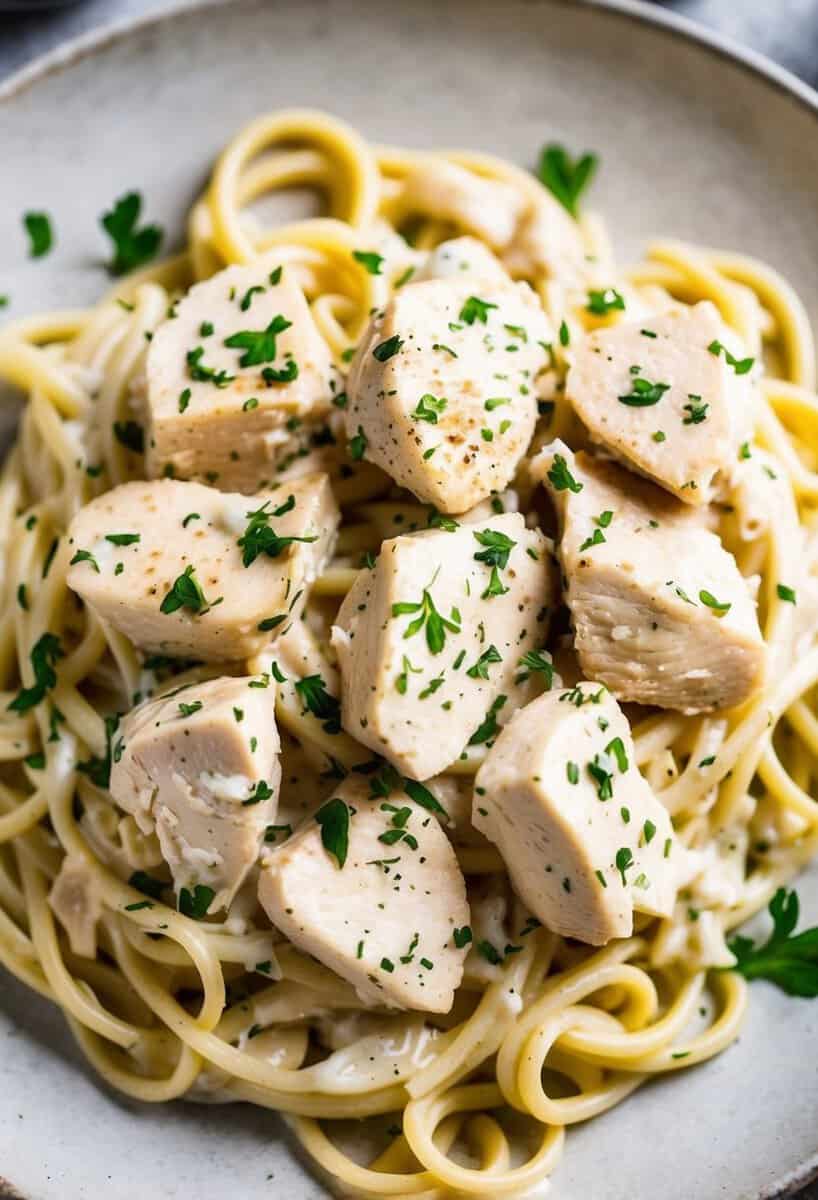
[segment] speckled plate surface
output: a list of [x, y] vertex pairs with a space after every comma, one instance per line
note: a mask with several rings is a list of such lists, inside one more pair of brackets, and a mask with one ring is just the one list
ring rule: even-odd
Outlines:
[[[756, 253], [788, 274], [818, 318], [818, 112], [814, 95], [787, 75], [638, 4], [575, 4], [549, 0], [403, 0], [390, 4], [358, 0], [234, 0], [227, 4], [205, 4], [73, 43], [0, 87], [0, 290], [13, 296], [9, 314], [90, 302], [105, 288], [97, 216], [119, 193], [138, 186], [146, 197], [148, 214], [176, 233], [216, 151], [244, 120], [283, 104], [324, 107], [358, 124], [369, 137], [422, 147], [460, 145], [493, 151], [529, 164], [547, 137], [598, 150], [604, 162], [592, 203], [606, 213], [623, 260], [656, 232]], [[242, 1107], [141, 1106], [111, 1095], [86, 1071], [58, 1013], [0, 973], [0, 1170], [11, 1196], [34, 1200], [142, 1200], [311, 1199], [328, 1194], [291, 1153], [282, 1125], [272, 1113]], [[790, 1193], [818, 1169], [818, 1002], [789, 1000], [763, 983], [755, 985], [748, 1024], [737, 1046], [705, 1065], [643, 1089], [613, 1112], [569, 1133], [565, 1158], [551, 1184], [553, 1200], [752, 1200]], [[26, 261], [19, 214], [42, 206], [54, 215], [58, 241], [53, 255], [36, 263]], [[799, 884], [806, 921], [818, 922], [818, 871]]]

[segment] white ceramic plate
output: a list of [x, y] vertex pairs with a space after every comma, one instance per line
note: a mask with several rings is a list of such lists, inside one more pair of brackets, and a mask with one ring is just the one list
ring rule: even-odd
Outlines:
[[[181, 220], [219, 147], [242, 123], [259, 112], [288, 104], [323, 107], [351, 120], [372, 138], [423, 147], [457, 145], [486, 149], [530, 164], [546, 138], [601, 152], [602, 168], [592, 201], [608, 218], [624, 260], [656, 232], [756, 253], [788, 274], [818, 318], [818, 112], [815, 95], [784, 73], [638, 3], [572, 5], [554, 0], [402, 0], [388, 4], [357, 0], [232, 0], [86, 38], [43, 60], [0, 88], [0, 253], [3, 287], [14, 299], [9, 313], [89, 303], [105, 288], [97, 216], [116, 196], [135, 186], [146, 195], [148, 214], [181, 236]], [[327, 1194], [292, 1156], [276, 1116], [246, 1106], [216, 1109], [180, 1104], [158, 1108], [137, 1105], [103, 1090], [83, 1066], [58, 1013], [3, 975], [0, 986], [0, 1172], [8, 1181], [7, 1195], [33, 1200], [138, 1200], [311, 1199]], [[783, 1194], [818, 1170], [818, 1002], [789, 1000], [763, 983], [754, 985], [750, 1019], [739, 1043], [711, 1063], [643, 1089], [615, 1111], [569, 1133], [566, 1155], [552, 1182], [553, 1200], [754, 1200]], [[39, 263], [26, 261], [19, 214], [41, 206], [54, 214], [57, 250]], [[818, 921], [818, 870], [799, 884], [806, 921]]]

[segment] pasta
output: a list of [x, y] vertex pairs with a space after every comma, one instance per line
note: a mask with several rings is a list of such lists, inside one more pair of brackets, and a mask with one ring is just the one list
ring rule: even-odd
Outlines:
[[[522, 1196], [548, 1177], [562, 1155], [566, 1127], [604, 1113], [656, 1074], [686, 1069], [723, 1051], [737, 1037], [748, 1000], [747, 983], [730, 966], [725, 934], [763, 906], [818, 850], [818, 807], [811, 794], [818, 771], [818, 405], [811, 329], [797, 295], [772, 269], [744, 256], [662, 240], [628, 272], [615, 268], [604, 227], [593, 217], [574, 223], [534, 176], [489, 155], [375, 148], [343, 123], [318, 113], [293, 111], [260, 117], [227, 145], [189, 218], [184, 252], [126, 277], [96, 308], [21, 318], [0, 329], [0, 375], [27, 397], [18, 435], [1, 472], [0, 512], [5, 568], [2, 587], [0, 772], [0, 960], [17, 978], [61, 1008], [82, 1051], [109, 1084], [137, 1100], [248, 1101], [283, 1113], [302, 1146], [342, 1193], [359, 1196]], [[566, 332], [552, 347], [548, 391], [529, 454], [512, 486], [525, 512], [538, 511], [526, 465], [555, 436], [576, 447], [584, 440], [563, 393], [569, 355], [589, 332], [622, 319], [613, 295], [644, 312], [669, 311], [708, 299], [764, 368], [753, 447], [778, 490], [768, 494], [747, 475], [710, 509], [713, 523], [757, 594], [768, 665], [765, 687], [740, 707], [711, 713], [634, 709], [633, 738], [638, 767], [672, 818], [676, 838], [710, 863], [699, 880], [681, 891], [671, 917], [638, 918], [633, 936], [594, 949], [537, 926], [510, 890], [503, 860], [490, 842], [453, 836], [467, 882], [475, 942], [498, 926], [515, 951], [492, 963], [472, 948], [451, 1014], [392, 1012], [365, 1003], [332, 971], [273, 934], [251, 888], [241, 888], [226, 914], [203, 921], [145, 897], [133, 880], [162, 868], [155, 838], [113, 804], [103, 777], [112, 752], [105, 717], [163, 690], [216, 677], [213, 666], [148, 662], [128, 639], [69, 591], [67, 523], [95, 495], [145, 474], [141, 454], [127, 431], [140, 424], [147, 342], [182, 292], [227, 266], [264, 261], [294, 274], [341, 375], [368, 323], [428, 251], [462, 233], [479, 238], [532, 286], [552, 323]], [[332, 692], [339, 687], [327, 630], [362, 561], [392, 532], [427, 526], [429, 509], [368, 464], [347, 459], [338, 410], [318, 427], [293, 432], [278, 461], [283, 480], [315, 460], [330, 473], [343, 517], [335, 556], [315, 581], [302, 619], [307, 651]], [[275, 709], [285, 748], [280, 822], [295, 823], [329, 795], [334, 777], [372, 757], [346, 732], [333, 731], [303, 708], [295, 688], [280, 684]], [[507, 238], [468, 189], [495, 185], [518, 222], [534, 206], [567, 232], [550, 260]], [[296, 187], [320, 193], [326, 215], [269, 225], [251, 208]], [[66, 857], [79, 865], [73, 936], [56, 918], [48, 897]], [[486, 751], [481, 746], [446, 771], [448, 784], [468, 786]], [[60, 639], [63, 655], [36, 665], [30, 654], [46, 633]], [[21, 711], [9, 707], [20, 691], [48, 680], [38, 702]], [[246, 664], [247, 673], [270, 671], [270, 651], [263, 650]], [[351, 1141], [339, 1121], [367, 1121]], [[603, 297], [601, 313], [588, 306], [589, 288]], [[78, 952], [90, 924], [91, 954]]]

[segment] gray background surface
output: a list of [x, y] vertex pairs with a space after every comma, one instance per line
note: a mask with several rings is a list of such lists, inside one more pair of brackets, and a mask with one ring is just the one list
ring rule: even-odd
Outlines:
[[[818, 88], [818, 0], [656, 0], [657, 6], [687, 16], [769, 56]], [[0, 79], [64, 40], [105, 24], [143, 13], [159, 12], [170, 6], [169, 0], [78, 0], [74, 3], [51, 4], [42, 0], [0, 0]], [[801, 1193], [801, 1200], [818, 1200], [818, 1182]], [[327, 0], [339, 4], [344, 0]]]

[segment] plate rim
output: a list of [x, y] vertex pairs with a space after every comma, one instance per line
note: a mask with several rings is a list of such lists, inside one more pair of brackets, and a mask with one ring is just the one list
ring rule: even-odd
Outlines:
[[[585, 8], [653, 27], [669, 37], [680, 37], [720, 59], [740, 66], [769, 86], [792, 98], [818, 119], [818, 91], [761, 52], [740, 43], [728, 35], [709, 28], [688, 17], [649, 3], [645, 0], [534, 0], [539, 5], [549, 4], [567, 8]], [[228, 7], [233, 0], [171, 0], [167, 7], [131, 15], [103, 24], [67, 39], [18, 68], [0, 83], [0, 104], [12, 100], [46, 77], [135, 34], [185, 17], [195, 11]]]
[[[590, 10], [653, 28], [670, 38], [680, 38], [720, 60], [737, 65], [767, 86], [795, 101], [818, 121], [818, 91], [764, 54], [686, 16], [641, 0], [535, 0], [539, 5]], [[198, 10], [227, 8], [233, 0], [174, 0], [165, 7], [107, 22], [68, 38], [16, 69], [0, 83], [0, 104], [11, 102], [44, 79], [135, 35], [179, 20]], [[818, 1153], [817, 1149], [808, 1159], [758, 1194], [757, 1200], [794, 1200], [802, 1190], [818, 1178]], [[11, 1184], [0, 1175], [0, 1200], [24, 1200]]]

